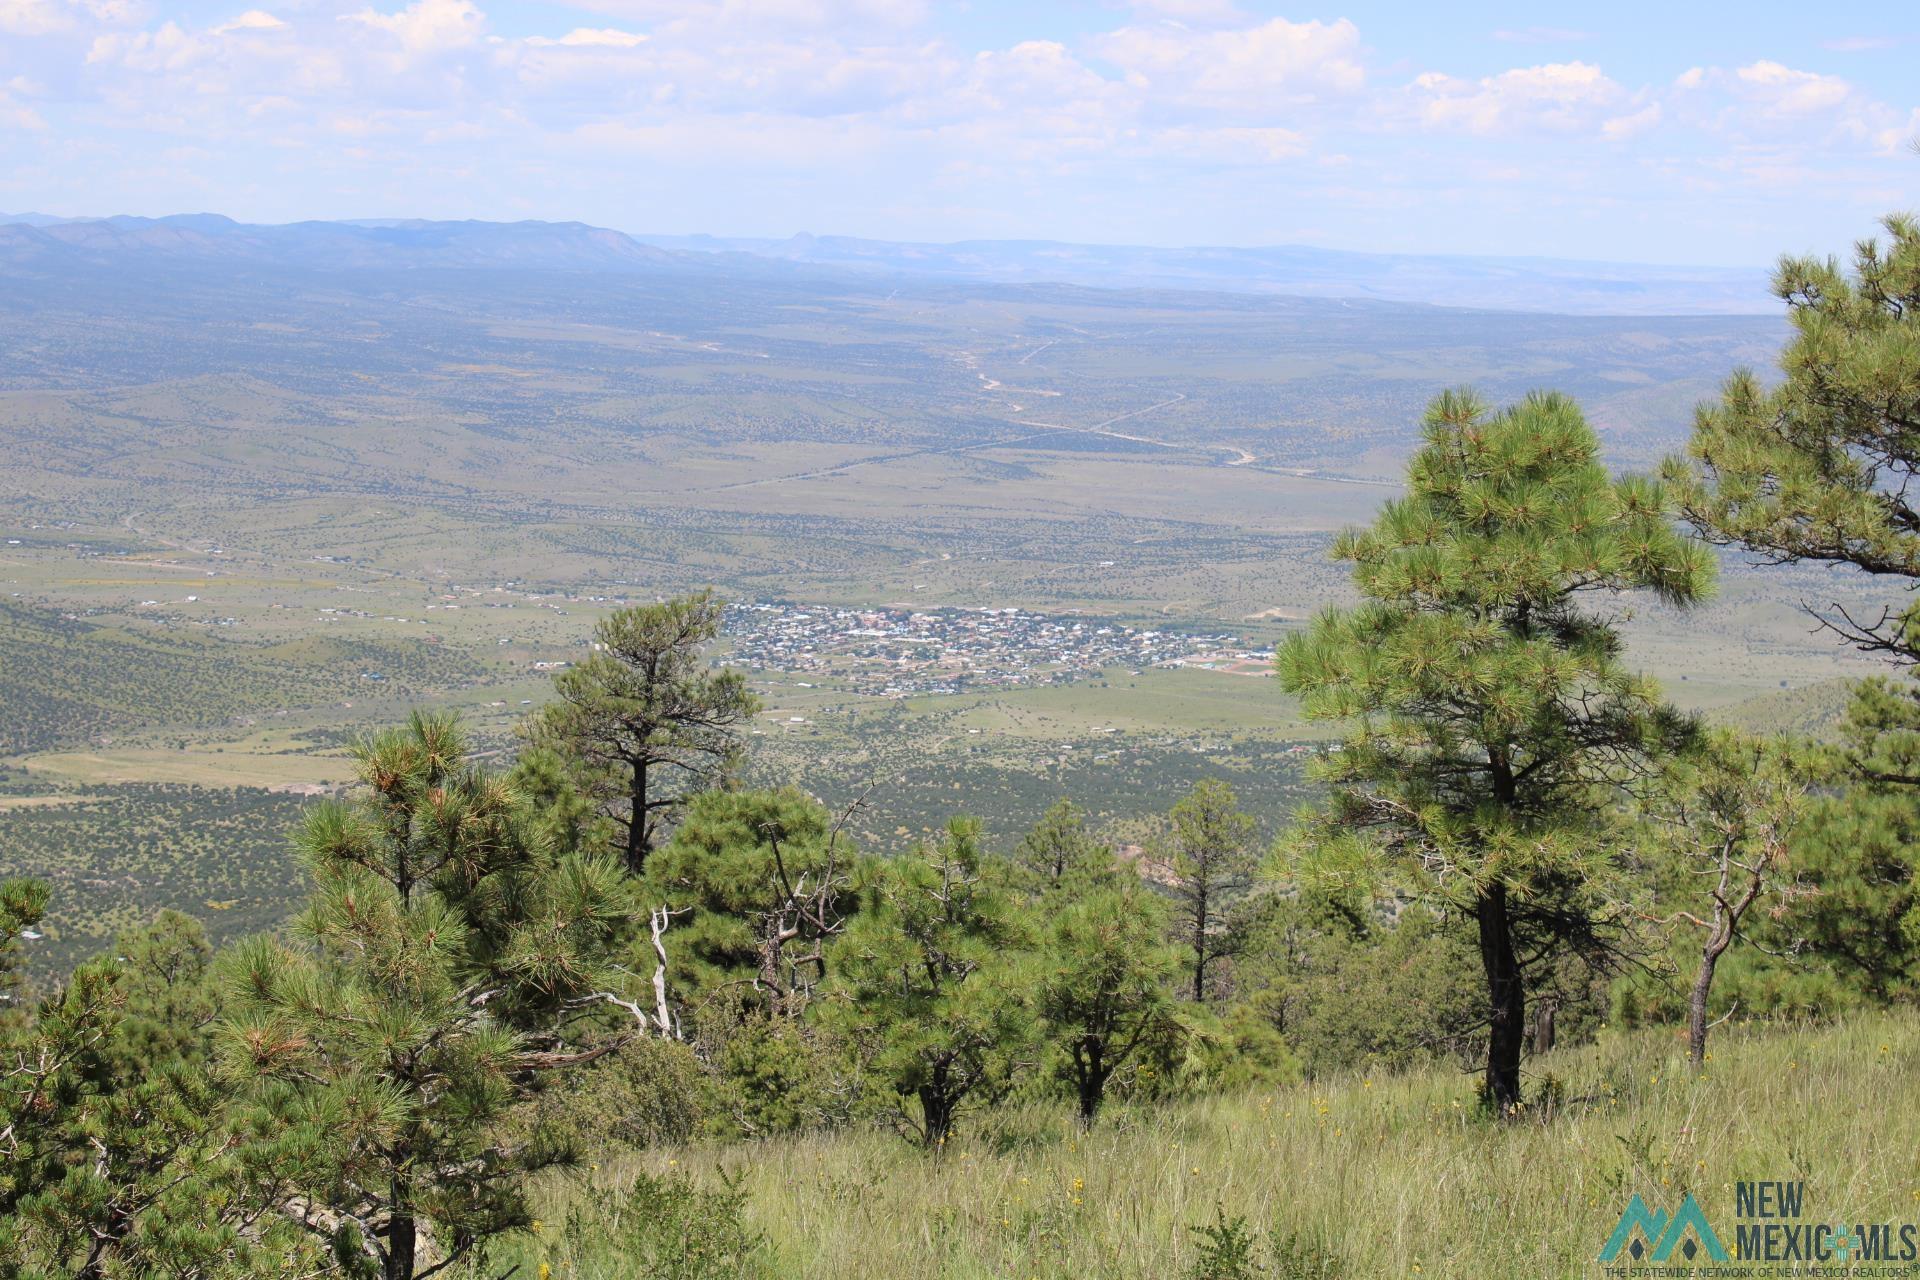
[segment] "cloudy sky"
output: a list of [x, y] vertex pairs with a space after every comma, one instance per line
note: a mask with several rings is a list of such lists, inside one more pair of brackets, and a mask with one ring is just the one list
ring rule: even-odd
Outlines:
[[578, 219], [641, 232], [782, 235], [805, 230], [898, 239], [1039, 238], [1150, 244], [1273, 244], [1725, 264], [1765, 263], [1781, 250], [1841, 250], [1885, 210], [1920, 206], [1920, 10], [1910, 3], [1596, 3], [1574, 6], [1409, 0], [1325, 0], [1320, 9], [1214, 0], [411, 0], [0, 0], [0, 209], [72, 214], [216, 211], [253, 221], [382, 216]]

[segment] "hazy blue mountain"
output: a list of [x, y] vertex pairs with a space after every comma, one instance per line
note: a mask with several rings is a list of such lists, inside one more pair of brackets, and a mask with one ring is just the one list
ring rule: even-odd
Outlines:
[[643, 273], [661, 268], [788, 277], [798, 268], [816, 280], [837, 273], [857, 273], [867, 284], [893, 277], [996, 284], [1059, 284], [1083, 287], [1356, 299], [1502, 310], [1596, 315], [1777, 314], [1764, 271], [1533, 259], [1369, 254], [1296, 246], [1256, 248], [1168, 248], [1086, 245], [1044, 241], [980, 241], [922, 244], [807, 235], [771, 240], [631, 235], [582, 223], [392, 220], [312, 221], [280, 225], [244, 224], [218, 214], [64, 219], [34, 214], [0, 215], [0, 263], [56, 272], [62, 262], [111, 266], [133, 254], [146, 261], [212, 262], [324, 270], [471, 268]]
[[674, 261], [676, 256], [611, 230], [575, 223], [394, 220], [361, 222], [305, 222], [271, 226], [240, 223], [220, 215], [206, 213], [153, 218], [123, 216], [0, 225], [0, 261], [50, 266], [72, 260], [103, 262], [128, 254], [179, 259], [249, 263], [313, 269], [504, 268], [552, 270], [641, 270]]
[[1589, 314], [1775, 314], [1780, 304], [1769, 292], [1765, 270], [1601, 263], [1572, 260], [1357, 253], [1301, 246], [1168, 248], [1088, 245], [1046, 241], [970, 241], [945, 244], [910, 243], [803, 234], [784, 240], [726, 239], [707, 236], [638, 236], [645, 243], [684, 252], [737, 253], [820, 266], [1009, 283], [1065, 283], [1112, 288], [1161, 288], [1328, 297], [1353, 297], [1493, 309]]

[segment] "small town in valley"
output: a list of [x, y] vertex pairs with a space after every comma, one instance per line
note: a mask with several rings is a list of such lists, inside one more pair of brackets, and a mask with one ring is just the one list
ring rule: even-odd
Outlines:
[[884, 607], [842, 607], [760, 602], [730, 606], [726, 625], [734, 647], [726, 662], [741, 669], [833, 677], [860, 694], [887, 697], [1060, 683], [1114, 668], [1191, 667], [1262, 675], [1270, 669], [1271, 652], [1247, 646], [1240, 637], [1224, 633], [1139, 629], [1096, 618], [1045, 614], [1017, 608], [949, 608], [924, 610]]

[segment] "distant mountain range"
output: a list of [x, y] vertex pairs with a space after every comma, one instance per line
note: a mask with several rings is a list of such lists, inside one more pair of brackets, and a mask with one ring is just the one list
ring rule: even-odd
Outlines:
[[993, 284], [1064, 284], [1107, 289], [1148, 289], [1365, 299], [1486, 309], [1581, 314], [1778, 314], [1763, 270], [1600, 263], [1553, 259], [1370, 254], [1297, 246], [1254, 248], [1104, 246], [1042, 241], [974, 241], [932, 245], [804, 234], [783, 240], [634, 235], [580, 223], [395, 220], [316, 221], [277, 225], [244, 224], [216, 214], [75, 219], [30, 213], [0, 216], [0, 265], [28, 271], [58, 270], [61, 263], [88, 262], [106, 266], [132, 258], [247, 264], [317, 270], [495, 269], [632, 272], [667, 269], [789, 271], [881, 277], [924, 277]]
[[342, 269], [477, 268], [552, 270], [643, 270], [673, 263], [682, 256], [638, 242], [619, 232], [578, 223], [385, 220], [253, 225], [211, 213], [151, 218], [54, 219], [44, 215], [0, 216], [0, 261], [29, 266], [78, 259], [103, 263], [129, 255], [287, 266], [311, 270]]
[[1769, 275], [1765, 270], [1622, 264], [1550, 259], [1359, 253], [1302, 246], [1169, 248], [1087, 245], [1045, 241], [972, 241], [944, 244], [894, 242], [801, 234], [785, 240], [723, 239], [705, 236], [639, 236], [644, 243], [684, 252], [735, 253], [846, 269], [1012, 283], [1068, 283], [1107, 288], [1170, 288], [1223, 292], [1357, 298], [1509, 310], [1622, 314], [1777, 314], [1780, 304], [1768, 291]]

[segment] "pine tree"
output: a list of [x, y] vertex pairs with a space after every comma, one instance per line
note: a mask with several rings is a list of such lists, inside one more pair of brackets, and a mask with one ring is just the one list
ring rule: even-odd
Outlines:
[[1240, 932], [1226, 916], [1231, 895], [1245, 887], [1257, 860], [1251, 843], [1256, 825], [1253, 818], [1240, 810], [1232, 787], [1220, 779], [1203, 779], [1170, 812], [1169, 819], [1177, 933], [1190, 950], [1191, 1000], [1205, 1002], [1209, 967], [1216, 961], [1236, 951]]
[[629, 882], [612, 858], [555, 854], [521, 796], [499, 777], [466, 763], [464, 743], [451, 719], [416, 715], [405, 730], [382, 734], [355, 749], [361, 794], [312, 808], [298, 839], [317, 885], [294, 942], [260, 937], [238, 946], [226, 972], [230, 1013], [222, 1029], [222, 1057], [231, 1073], [251, 1083], [261, 1104], [333, 1136], [326, 1176], [308, 1185], [300, 1217], [344, 1251], [372, 1258], [384, 1280], [416, 1280], [484, 1247], [490, 1236], [527, 1225], [526, 1177], [561, 1154], [507, 1126], [509, 1109], [528, 1094], [530, 1074], [586, 1062], [621, 1042], [603, 1036], [592, 1046], [574, 1041], [582, 1014], [620, 1000], [615, 963], [633, 931], [637, 910]]
[[196, 921], [167, 911], [151, 925], [122, 934], [117, 955], [81, 965], [63, 986], [0, 1030], [0, 1277], [201, 1276], [213, 1280], [313, 1274], [320, 1256], [274, 1209], [272, 1190], [311, 1158], [321, 1135], [290, 1126], [269, 1138], [252, 1130], [226, 1107], [226, 1091], [207, 1071], [209, 1029], [214, 1007], [207, 981], [208, 947]]
[[509, 783], [528, 801], [537, 822], [545, 829], [541, 836], [561, 855], [614, 846], [611, 834], [612, 821], [584, 786], [580, 770], [572, 767], [569, 759], [550, 747], [530, 745], [518, 755], [509, 774]]
[[1773, 951], [1793, 954], [1796, 973], [1818, 980], [1808, 997], [1824, 1012], [1858, 1002], [1881, 1005], [1911, 1002], [1920, 997], [1920, 811], [1911, 792], [1856, 784], [1836, 794], [1817, 797], [1798, 833], [1793, 852], [1800, 880], [1812, 891], [1796, 896], [1789, 911], [1760, 921], [1756, 929]]
[[1649, 812], [1660, 832], [1663, 851], [1676, 860], [1679, 886], [1665, 901], [1668, 922], [1691, 925], [1699, 931], [1700, 945], [1688, 1003], [1689, 1053], [1695, 1071], [1704, 1063], [1709, 1026], [1709, 1004], [1716, 971], [1724, 955], [1742, 936], [1749, 911], [1762, 904], [1782, 914], [1798, 894], [1793, 854], [1811, 802], [1812, 774], [1804, 751], [1783, 740], [1752, 740], [1723, 731], [1711, 735], [1700, 748], [1673, 762]]
[[1157, 900], [1136, 885], [1095, 891], [1059, 910], [1048, 927], [1038, 965], [1037, 1003], [1046, 1034], [1061, 1056], [1061, 1071], [1074, 1088], [1082, 1123], [1091, 1126], [1104, 1101], [1109, 1081], [1144, 1047], [1176, 1031], [1177, 1020], [1170, 988], [1180, 973], [1180, 955], [1163, 941], [1165, 909]]
[[1078, 894], [1113, 885], [1118, 880], [1113, 846], [1094, 837], [1086, 829], [1086, 813], [1071, 801], [1063, 798], [1050, 807], [1021, 841], [1014, 855], [1014, 862], [1034, 891], [1043, 895], [1059, 893]]
[[708, 669], [702, 652], [719, 636], [725, 605], [709, 591], [618, 611], [602, 620], [595, 630], [597, 650], [590, 659], [555, 676], [558, 701], [537, 711], [526, 729], [534, 744], [552, 748], [574, 764], [588, 793], [596, 797], [619, 831], [617, 846], [630, 874], [641, 875], [648, 857], [662, 840], [665, 824], [690, 795], [723, 776], [736, 761], [739, 745], [737, 726], [755, 713], [759, 704], [739, 672]]
[[[1769, 389], [1749, 370], [1735, 372], [1717, 401], [1698, 410], [1687, 459], [1670, 459], [1666, 467], [1696, 528], [1713, 541], [1744, 547], [1771, 561], [1846, 564], [1909, 589], [1867, 617], [1837, 605], [1805, 608], [1846, 642], [1906, 666], [1920, 661], [1920, 602], [1909, 591], [1920, 576], [1920, 510], [1912, 500], [1920, 473], [1920, 219], [1898, 214], [1883, 220], [1887, 240], [1866, 239], [1856, 244], [1850, 272], [1836, 259], [1782, 258], [1773, 283], [1795, 330], [1779, 359], [1783, 380]], [[1920, 803], [1910, 789], [1920, 783], [1920, 682], [1875, 677], [1858, 685], [1845, 722], [1847, 762], [1863, 782], [1842, 804], [1815, 807], [1802, 871], [1818, 892], [1805, 898], [1788, 917], [1847, 979], [1876, 1000], [1913, 987], [1920, 923], [1907, 932], [1897, 922], [1913, 919], [1915, 860], [1905, 838], [1920, 822]]]
[[1643, 589], [1674, 605], [1689, 605], [1711, 589], [1711, 554], [1672, 529], [1668, 497], [1655, 482], [1609, 479], [1598, 460], [1598, 441], [1571, 400], [1541, 393], [1494, 415], [1469, 393], [1448, 392], [1433, 401], [1404, 496], [1387, 503], [1372, 528], [1342, 533], [1334, 554], [1351, 563], [1364, 605], [1326, 613], [1282, 645], [1275, 661], [1282, 682], [1314, 718], [1352, 721], [1352, 734], [1318, 769], [1333, 791], [1331, 804], [1297, 835], [1307, 875], [1369, 877], [1387, 865], [1402, 873], [1405, 891], [1437, 898], [1475, 922], [1487, 993], [1488, 1043], [1484, 1096], [1503, 1113], [1518, 1104], [1528, 972], [1568, 947], [1604, 957], [1617, 853], [1610, 794], [1692, 740], [1693, 726], [1621, 665], [1621, 642], [1610, 620], [1580, 608], [1588, 595]]
[[[1795, 333], [1779, 357], [1784, 380], [1770, 390], [1748, 369], [1729, 378], [1718, 401], [1699, 408], [1689, 449], [1692, 461], [1671, 459], [1665, 469], [1693, 523], [1713, 541], [1744, 546], [1773, 561], [1845, 563], [1879, 576], [1920, 580], [1920, 509], [1910, 504], [1920, 473], [1920, 222], [1908, 215], [1885, 219], [1889, 242], [1860, 241], [1850, 275], [1833, 259], [1784, 258], [1775, 273], [1774, 290], [1786, 305]], [[1858, 619], [1837, 606], [1816, 615], [1857, 646], [1909, 662], [1920, 660], [1920, 606], [1912, 603]]]
[[678, 918], [669, 945], [682, 996], [699, 1001], [729, 983], [749, 984], [765, 1012], [778, 1016], [798, 1016], [827, 976], [827, 948], [858, 904], [854, 881], [859, 864], [841, 819], [795, 788], [776, 790], [713, 791], [694, 798], [673, 838], [652, 857], [643, 884], [647, 900], [661, 904]]
[[1019, 978], [1018, 955], [1028, 941], [1017, 904], [987, 874], [976, 821], [955, 818], [939, 845], [887, 866], [877, 882], [871, 907], [855, 920], [835, 948], [837, 1010], [853, 1031], [878, 1040], [874, 1064], [900, 1098], [917, 1105], [917, 1115], [901, 1109], [899, 1118], [927, 1148], [940, 1149], [953, 1132], [963, 1106], [1000, 1095], [1034, 1041], [1033, 1014]]

